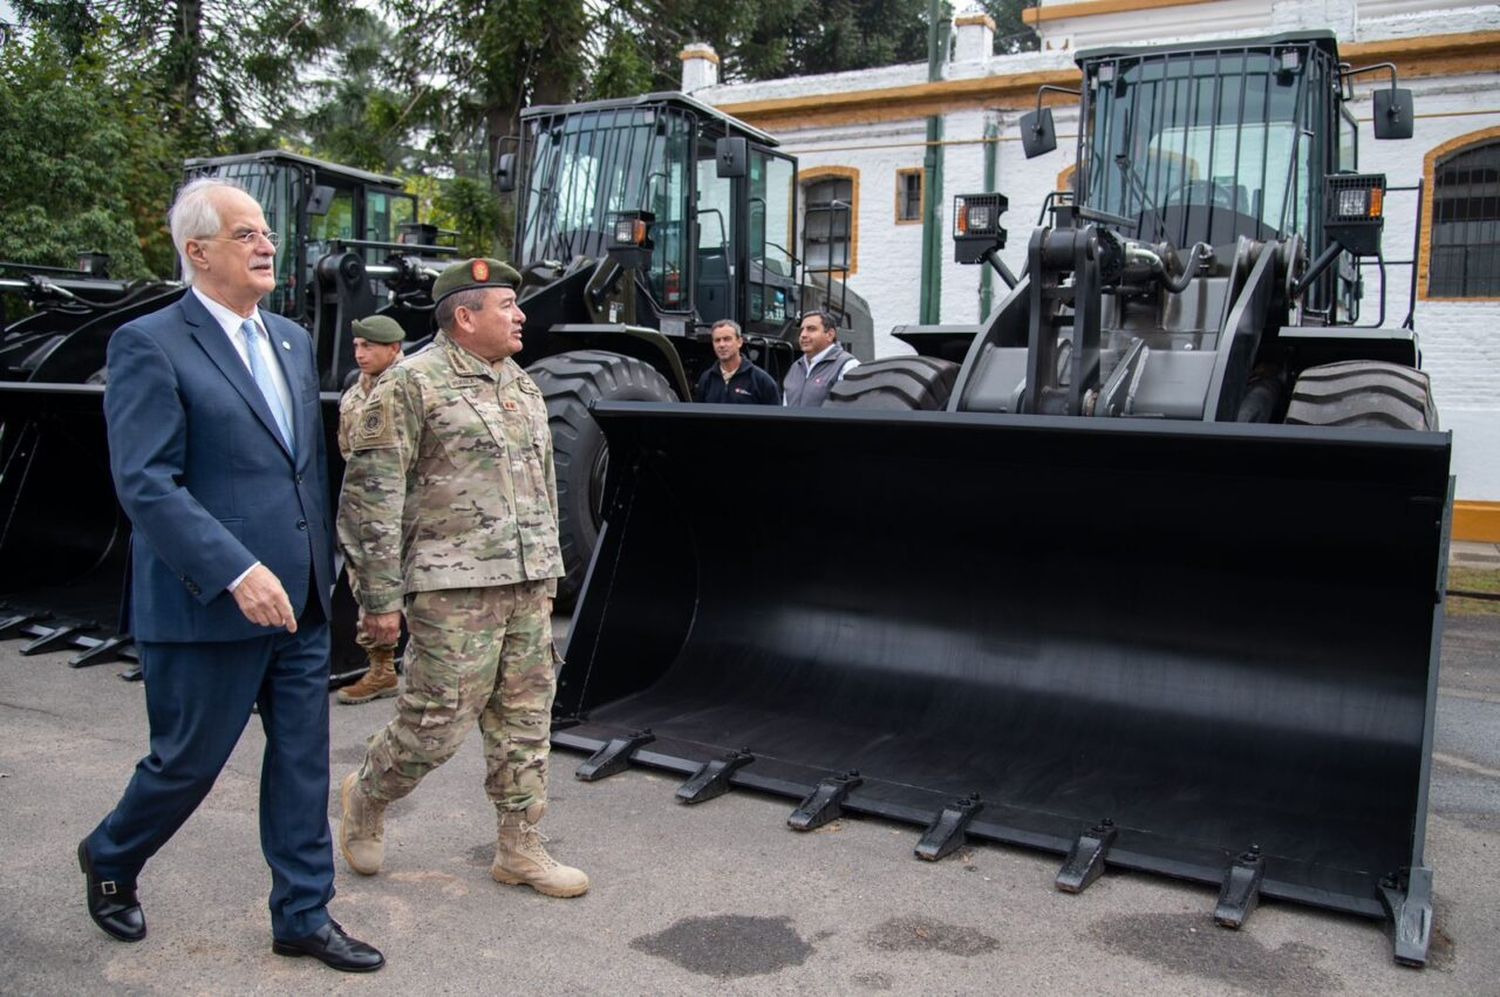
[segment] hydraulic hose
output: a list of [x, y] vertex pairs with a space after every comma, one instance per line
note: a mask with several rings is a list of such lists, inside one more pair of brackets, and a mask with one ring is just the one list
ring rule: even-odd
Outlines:
[[1201, 262], [1211, 260], [1213, 256], [1213, 248], [1204, 242], [1198, 242], [1190, 250], [1188, 259], [1184, 266], [1181, 274], [1175, 278], [1169, 277], [1166, 268], [1163, 267], [1161, 280], [1166, 289], [1173, 293], [1180, 293], [1187, 289], [1193, 276]]

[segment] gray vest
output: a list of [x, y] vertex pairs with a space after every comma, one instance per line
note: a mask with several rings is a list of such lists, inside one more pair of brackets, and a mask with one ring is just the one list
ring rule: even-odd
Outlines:
[[787, 406], [818, 407], [823, 405], [840, 372], [853, 357], [836, 342], [826, 356], [815, 364], [810, 373], [806, 369], [805, 358], [799, 357], [792, 365], [784, 378], [784, 393]]

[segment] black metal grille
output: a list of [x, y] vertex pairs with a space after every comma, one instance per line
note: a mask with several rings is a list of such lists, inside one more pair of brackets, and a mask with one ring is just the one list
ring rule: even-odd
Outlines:
[[851, 270], [852, 248], [852, 207], [854, 196], [854, 180], [846, 176], [807, 181], [804, 186], [805, 208], [805, 249], [806, 267], [809, 272], [846, 274]]
[[1438, 162], [1435, 171], [1428, 294], [1435, 297], [1500, 297], [1500, 140], [1465, 149]]

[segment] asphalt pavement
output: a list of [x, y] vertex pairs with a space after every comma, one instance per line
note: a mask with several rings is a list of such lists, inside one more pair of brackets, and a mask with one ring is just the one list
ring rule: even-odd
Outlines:
[[[1239, 932], [1215, 927], [1213, 889], [1114, 870], [1077, 897], [1055, 891], [1056, 856], [980, 844], [936, 864], [913, 859], [917, 828], [854, 817], [807, 835], [785, 828], [790, 802], [738, 791], [693, 808], [673, 802], [677, 778], [638, 769], [589, 785], [569, 778], [581, 756], [557, 753], [547, 832], [555, 855], [590, 872], [594, 888], [579, 900], [550, 899], [489, 880], [495, 817], [482, 792], [483, 764], [476, 738], [388, 815], [386, 871], [369, 879], [352, 874], [339, 858], [334, 914], [351, 932], [382, 947], [390, 962], [383, 972], [358, 978], [271, 954], [266, 900], [270, 877], [258, 854], [256, 808], [262, 735], [253, 720], [210, 798], [146, 870], [140, 887], [151, 934], [135, 946], [107, 939], [88, 919], [73, 848], [118, 796], [147, 743], [142, 687], [119, 680], [119, 664], [70, 670], [65, 652], [22, 657], [18, 641], [0, 645], [0, 992], [23, 994], [337, 993], [382, 994], [553, 993], [557, 994], [826, 993], [1489, 994], [1500, 992], [1500, 874], [1500, 615], [1450, 617], [1445, 638], [1427, 848], [1435, 876], [1435, 924], [1430, 965], [1422, 971], [1397, 967], [1382, 923], [1265, 900]], [[332, 708], [333, 783], [360, 760], [364, 739], [390, 716], [392, 700]]]

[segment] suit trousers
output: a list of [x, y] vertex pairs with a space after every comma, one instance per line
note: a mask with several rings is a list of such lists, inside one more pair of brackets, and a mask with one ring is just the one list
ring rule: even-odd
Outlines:
[[140, 761], [118, 805], [86, 839], [95, 871], [102, 878], [133, 884], [143, 866], [176, 832], [208, 794], [250, 718], [252, 705], [258, 706], [266, 741], [261, 770], [259, 813], [262, 851], [273, 875], [270, 902], [273, 937], [285, 940], [311, 935], [330, 919], [325, 907], [334, 894], [331, 843], [327, 814], [329, 794], [329, 628], [316, 599], [311, 599], [296, 634], [281, 632], [248, 640], [202, 643], [147, 643], [138, 645], [144, 678], [150, 734], [150, 753]]

